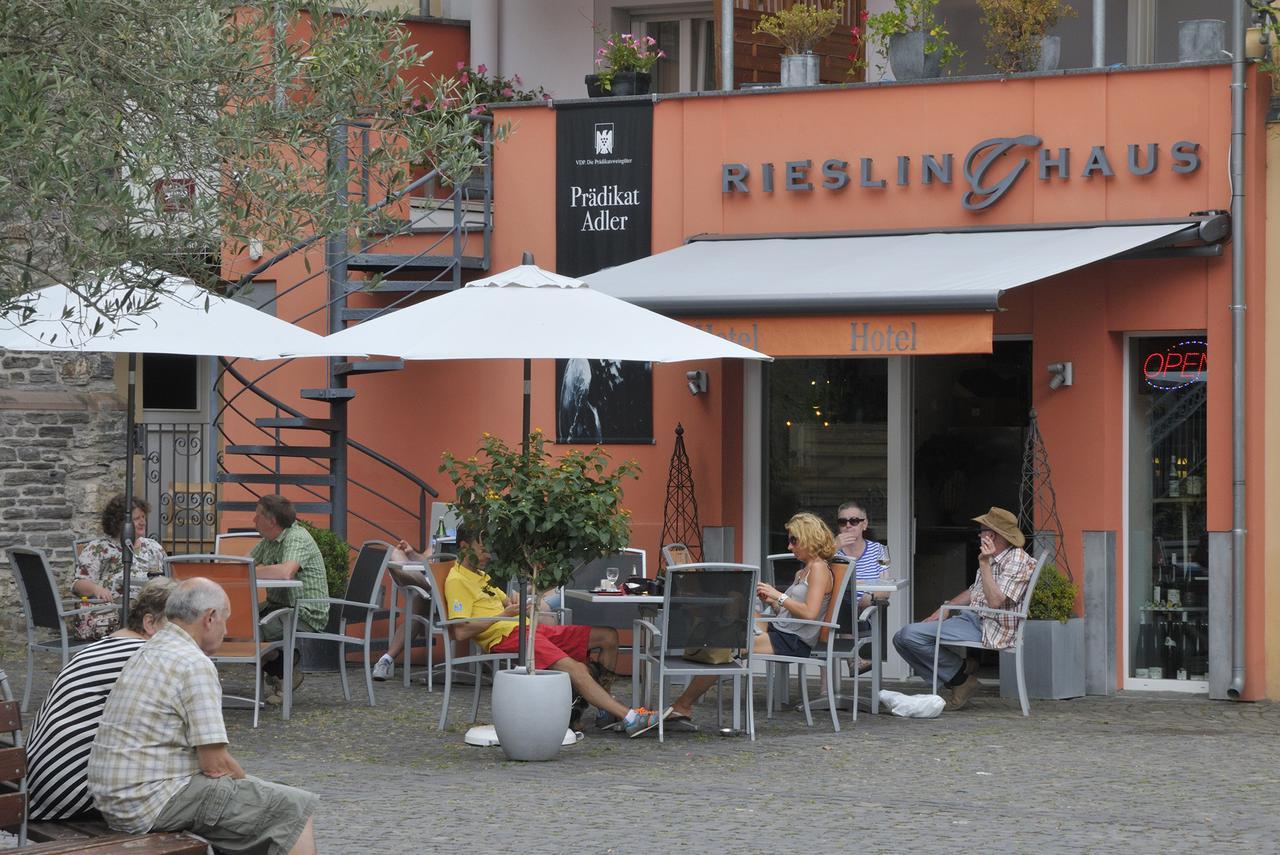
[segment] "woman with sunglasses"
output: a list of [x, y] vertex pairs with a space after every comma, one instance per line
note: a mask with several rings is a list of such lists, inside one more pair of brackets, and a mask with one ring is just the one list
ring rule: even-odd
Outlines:
[[[840, 505], [837, 511], [837, 533], [835, 538], [838, 548], [837, 555], [848, 557], [858, 581], [872, 581], [880, 578], [883, 571], [884, 548], [878, 541], [865, 539], [869, 526], [869, 519], [864, 507], [851, 500]], [[871, 605], [873, 597], [869, 592], [857, 591], [857, 612]], [[859, 673], [864, 673], [871, 668], [871, 663], [860, 658], [858, 662]]]

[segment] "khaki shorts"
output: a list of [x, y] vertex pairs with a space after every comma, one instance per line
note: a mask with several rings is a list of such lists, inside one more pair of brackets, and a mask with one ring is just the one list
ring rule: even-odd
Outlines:
[[318, 804], [318, 797], [308, 791], [247, 776], [237, 780], [228, 776], [213, 778], [198, 773], [186, 787], [169, 800], [152, 827], [151, 831], [191, 831], [207, 840], [219, 852], [248, 852], [287, 853], [293, 848]]

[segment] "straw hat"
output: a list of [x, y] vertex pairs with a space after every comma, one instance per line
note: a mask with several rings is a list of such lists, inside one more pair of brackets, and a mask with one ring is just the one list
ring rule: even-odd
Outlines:
[[986, 514], [973, 518], [974, 521], [990, 529], [1001, 536], [1013, 546], [1020, 548], [1025, 544], [1025, 537], [1018, 525], [1017, 518], [1008, 510], [993, 506]]

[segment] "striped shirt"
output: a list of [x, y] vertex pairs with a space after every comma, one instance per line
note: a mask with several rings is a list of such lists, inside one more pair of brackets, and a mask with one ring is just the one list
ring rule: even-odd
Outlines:
[[28, 780], [29, 817], [33, 821], [54, 821], [72, 818], [94, 808], [86, 780], [90, 753], [107, 699], [125, 665], [144, 643], [145, 639], [133, 637], [108, 637], [81, 650], [58, 675], [30, 730], [27, 754], [29, 763]]
[[201, 771], [196, 750], [198, 746], [227, 744], [228, 740], [221, 709], [222, 691], [215, 666], [186, 631], [169, 621], [127, 663], [106, 703], [88, 768], [88, 784], [96, 806], [113, 829], [135, 834], [149, 831], [168, 802]]
[[276, 540], [262, 539], [250, 553], [256, 565], [273, 565], [295, 560], [301, 566], [294, 578], [302, 582], [302, 589], [268, 588], [267, 599], [269, 606], [294, 608], [298, 600], [310, 600], [297, 609], [299, 620], [309, 631], [322, 631], [329, 622], [329, 604], [313, 601], [329, 598], [329, 590], [323, 557], [314, 539], [300, 524], [296, 523], [284, 529]]
[[[878, 580], [882, 575], [884, 568], [879, 562], [884, 555], [884, 547], [878, 541], [866, 540], [862, 554], [853, 563], [853, 568], [858, 582], [872, 582]], [[836, 555], [845, 555], [844, 550], [839, 550]], [[859, 597], [866, 592], [857, 591]]]

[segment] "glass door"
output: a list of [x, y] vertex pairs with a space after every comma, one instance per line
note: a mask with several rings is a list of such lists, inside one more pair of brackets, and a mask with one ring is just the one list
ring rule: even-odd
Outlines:
[[1208, 651], [1208, 598], [1206, 508], [1206, 452], [1207, 340], [1203, 334], [1131, 338], [1129, 345], [1128, 395], [1127, 668], [1126, 687], [1207, 691]]

